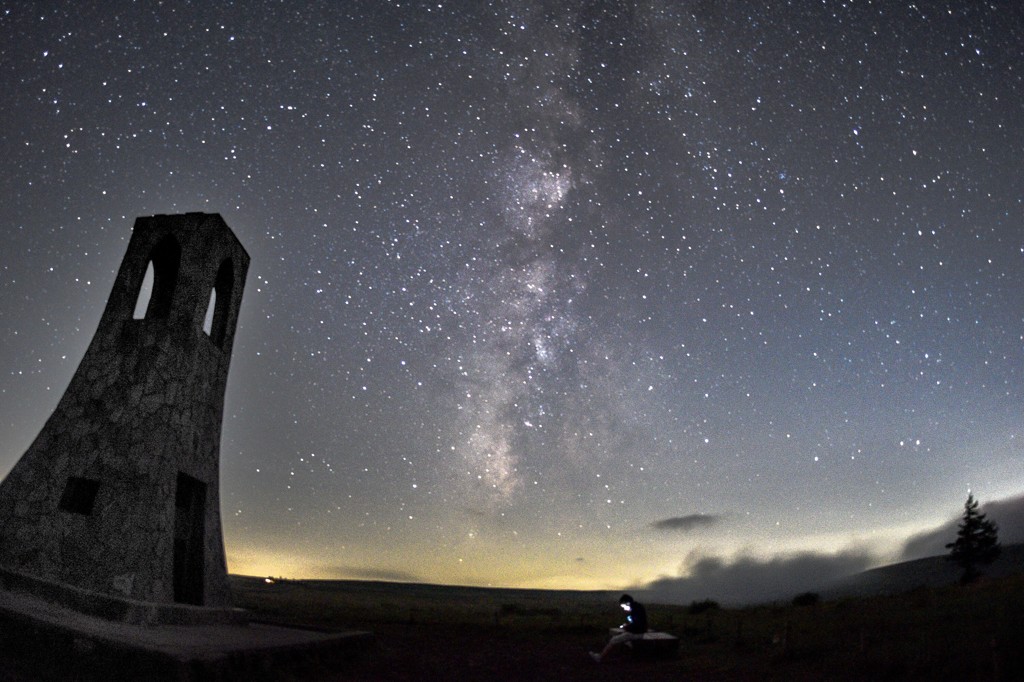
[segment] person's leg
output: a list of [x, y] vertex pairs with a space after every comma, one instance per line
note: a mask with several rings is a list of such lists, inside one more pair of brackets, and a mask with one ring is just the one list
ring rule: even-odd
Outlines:
[[635, 634], [624, 632], [623, 633], [613, 636], [608, 642], [600, 654], [591, 653], [595, 661], [601, 662], [613, 651], [621, 646], [622, 644], [635, 638]]

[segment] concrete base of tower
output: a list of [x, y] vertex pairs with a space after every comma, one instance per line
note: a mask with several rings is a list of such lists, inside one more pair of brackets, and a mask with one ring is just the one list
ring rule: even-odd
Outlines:
[[86, 590], [69, 584], [48, 580], [6, 568], [0, 566], [0, 589], [30, 595], [47, 602], [90, 616], [106, 620], [136, 625], [185, 625], [222, 624], [245, 625], [250, 618], [246, 610], [227, 607], [208, 607], [185, 604], [145, 602]]
[[374, 636], [366, 632], [322, 632], [252, 623], [246, 624], [212, 623], [187, 625], [175, 624], [136, 624], [90, 615], [24, 591], [0, 589], [0, 670], [12, 675], [11, 679], [144, 680], [255, 680], [323, 674], [343, 669], [344, 662], [365, 651]]

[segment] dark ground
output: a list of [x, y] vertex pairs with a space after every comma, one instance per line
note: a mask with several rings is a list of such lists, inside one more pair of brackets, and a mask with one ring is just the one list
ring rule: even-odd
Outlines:
[[[840, 599], [799, 607], [792, 604], [702, 611], [684, 606], [648, 605], [652, 627], [680, 636], [681, 648], [669, 657], [653, 658], [627, 653], [598, 665], [586, 653], [605, 644], [608, 629], [621, 616], [615, 597], [606, 593], [538, 592], [347, 582], [281, 582], [269, 585], [256, 578], [232, 578], [236, 602], [264, 621], [319, 629], [372, 631], [375, 641], [334, 660], [301, 660], [255, 675], [250, 672], [238, 679], [297, 680], [556, 680], [564, 682], [575, 680], [1015, 680], [1024, 679], [1024, 575], [963, 587], [921, 588], [895, 596]], [[10, 644], [19, 638], [0, 630], [0, 682], [51, 679], [117, 679], [117, 670], [111, 667], [91, 676], [39, 674], [51, 659], [25, 660]], [[46, 654], [54, 659], [73, 656], [74, 645]]]

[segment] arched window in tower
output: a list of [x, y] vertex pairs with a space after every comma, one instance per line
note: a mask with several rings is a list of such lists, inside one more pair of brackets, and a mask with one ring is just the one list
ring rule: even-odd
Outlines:
[[211, 289], [209, 301], [203, 323], [203, 331], [207, 336], [211, 336], [214, 315], [217, 297], [216, 288]]
[[144, 319], [146, 314], [147, 309], [152, 296], [153, 283], [154, 279], [154, 269], [152, 261], [149, 261], [146, 272], [138, 294], [133, 314], [133, 319]]
[[206, 316], [209, 321], [209, 327], [204, 319], [204, 329], [209, 335], [212, 341], [219, 347], [223, 347], [227, 331], [228, 318], [232, 297], [232, 290], [234, 279], [234, 271], [231, 259], [226, 259], [222, 263], [218, 271], [214, 286], [212, 290]]
[[165, 318], [169, 316], [180, 264], [181, 250], [177, 240], [169, 235], [159, 241], [152, 250], [146, 272], [138, 294], [133, 316], [134, 319]]

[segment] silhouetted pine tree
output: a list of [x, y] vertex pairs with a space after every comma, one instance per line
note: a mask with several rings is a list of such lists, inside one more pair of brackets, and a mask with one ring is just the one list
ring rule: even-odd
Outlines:
[[951, 550], [948, 559], [957, 562], [965, 570], [960, 582], [966, 584], [975, 581], [980, 575], [977, 567], [982, 564], [990, 564], [998, 557], [1001, 548], [998, 539], [998, 528], [995, 523], [986, 519], [986, 515], [978, 511], [978, 503], [974, 498], [970, 492], [965, 505], [963, 517], [958, 527], [957, 539], [945, 547]]

